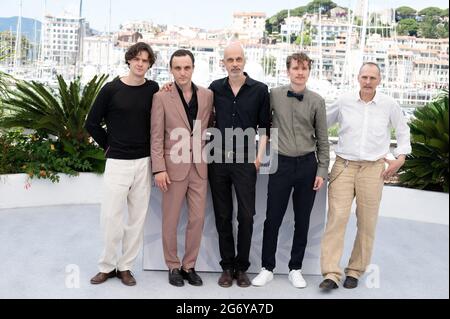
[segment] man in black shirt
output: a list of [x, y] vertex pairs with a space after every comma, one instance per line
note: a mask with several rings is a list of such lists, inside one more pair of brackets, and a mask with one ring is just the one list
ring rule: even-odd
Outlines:
[[[270, 127], [270, 99], [268, 89], [266, 85], [251, 78], [244, 72], [245, 60], [243, 48], [237, 43], [232, 43], [225, 49], [223, 62], [228, 73], [228, 77], [214, 81], [209, 88], [214, 92], [215, 122], [215, 128], [221, 132], [220, 136], [213, 136], [214, 150], [214, 160], [208, 167], [208, 173], [211, 190], [219, 240], [220, 255], [222, 259], [220, 263], [223, 271], [218, 283], [221, 287], [230, 287], [235, 278], [239, 287], [250, 287], [250, 281], [246, 273], [250, 265], [249, 256], [255, 211], [255, 198], [256, 178], [265, 150], [267, 139], [267, 131]], [[232, 185], [235, 190], [238, 204], [237, 217], [239, 224], [237, 238], [237, 255], [235, 249], [232, 220], [233, 212]], [[257, 155], [255, 153], [255, 138], [257, 128], [260, 136]]]
[[[145, 79], [145, 75], [155, 61], [155, 56], [149, 45], [141, 42], [130, 47], [125, 55], [125, 59], [130, 69], [128, 76], [108, 82], [101, 90], [88, 115], [85, 126], [95, 141], [104, 149], [107, 160], [104, 175], [103, 198], [101, 206], [101, 222], [104, 246], [98, 265], [100, 272], [91, 279], [91, 284], [99, 284], [104, 282], [108, 279], [116, 276], [120, 278], [123, 284], [130, 286], [135, 285], [136, 281], [131, 272], [133, 265], [143, 241], [143, 231], [150, 195], [150, 114], [153, 95], [160, 89], [156, 82]], [[123, 212], [126, 202], [128, 206], [128, 222], [124, 223]], [[117, 246], [122, 243], [122, 256], [117, 257]], [[106, 131], [102, 125], [103, 120], [106, 125]]]

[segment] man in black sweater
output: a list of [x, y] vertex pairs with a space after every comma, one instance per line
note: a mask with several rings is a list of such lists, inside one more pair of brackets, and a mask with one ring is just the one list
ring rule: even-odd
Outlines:
[[[103, 235], [104, 247], [98, 265], [100, 272], [91, 279], [91, 284], [99, 284], [104, 282], [108, 279], [116, 276], [120, 278], [123, 284], [130, 286], [135, 285], [137, 280], [130, 273], [143, 241], [143, 230], [149, 202], [151, 189], [150, 180], [150, 120], [152, 97], [159, 89], [157, 82], [145, 79], [145, 75], [155, 61], [155, 56], [149, 45], [139, 42], [128, 49], [125, 58], [130, 70], [128, 75], [108, 83], [101, 90], [88, 115], [85, 126], [95, 141], [104, 149], [107, 160], [104, 175], [103, 198], [101, 206], [101, 223]], [[124, 207], [127, 202], [128, 208], [128, 217], [125, 224], [123, 216]], [[117, 257], [117, 246], [122, 243], [122, 255]], [[102, 125], [103, 121], [106, 125], [106, 131]]]

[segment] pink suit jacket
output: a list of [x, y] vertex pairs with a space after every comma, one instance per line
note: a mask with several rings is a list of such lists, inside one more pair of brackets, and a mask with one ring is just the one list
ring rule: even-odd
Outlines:
[[181, 181], [186, 178], [193, 162], [201, 179], [207, 179], [207, 165], [205, 159], [202, 154], [205, 146], [205, 142], [206, 132], [211, 114], [213, 102], [213, 93], [208, 89], [197, 86], [198, 113], [192, 131], [181, 99], [178, 92], [174, 86], [170, 92], [160, 91], [153, 96], [153, 100], [151, 114], [151, 149], [152, 171], [154, 173], [165, 171], [168, 173], [170, 179], [174, 181]]

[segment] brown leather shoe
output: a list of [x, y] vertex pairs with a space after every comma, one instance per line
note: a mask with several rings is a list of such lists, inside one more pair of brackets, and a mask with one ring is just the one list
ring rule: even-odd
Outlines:
[[125, 270], [127, 271], [117, 271], [117, 277], [120, 278], [123, 284], [128, 286], [132, 286], [136, 285], [136, 281], [132, 274], [130, 270]]
[[233, 283], [233, 274], [232, 270], [223, 270], [223, 271], [218, 281], [218, 285], [225, 288], [231, 287]]
[[234, 275], [235, 278], [239, 287], [244, 287], [242, 288], [248, 287], [252, 284], [251, 283], [245, 271], [236, 271]]
[[109, 273], [105, 273], [101, 272], [97, 273], [90, 281], [91, 284], [100, 284], [106, 281], [107, 279], [112, 278], [116, 276], [116, 271], [115, 269]]

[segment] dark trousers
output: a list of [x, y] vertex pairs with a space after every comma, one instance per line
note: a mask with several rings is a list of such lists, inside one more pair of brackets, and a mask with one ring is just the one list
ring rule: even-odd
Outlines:
[[[217, 230], [218, 234], [220, 254], [222, 259], [220, 263], [222, 269], [246, 271], [250, 267], [249, 257], [253, 227], [253, 218], [255, 212], [256, 166], [252, 163], [213, 163], [208, 165], [209, 179], [213, 202]], [[235, 243], [233, 235], [233, 227], [232, 223], [233, 211], [232, 186], [234, 186], [238, 204], [237, 215], [238, 224], [237, 245], [237, 256], [235, 250]]]
[[306, 246], [311, 212], [313, 206], [316, 193], [313, 189], [315, 179], [317, 171], [317, 162], [314, 152], [304, 156], [296, 157], [289, 157], [278, 155], [278, 168], [276, 172], [269, 177], [266, 219], [264, 225], [262, 256], [262, 266], [272, 272], [276, 264], [276, 253], [279, 230], [287, 208], [292, 189], [294, 190], [292, 198], [293, 204], [295, 227], [291, 253], [291, 258], [289, 264], [289, 269], [294, 270], [301, 269]]

